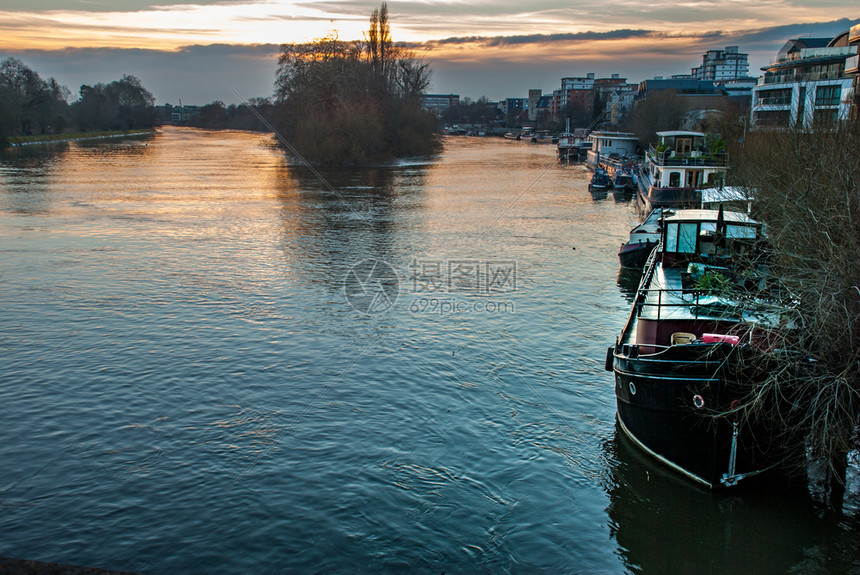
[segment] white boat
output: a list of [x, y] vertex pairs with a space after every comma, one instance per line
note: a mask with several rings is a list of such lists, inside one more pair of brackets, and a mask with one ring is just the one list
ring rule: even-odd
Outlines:
[[662, 218], [672, 215], [674, 211], [670, 209], [655, 208], [643, 222], [631, 229], [628, 240], [622, 244], [618, 254], [621, 267], [641, 270], [646, 262], [650, 254], [660, 241]]
[[657, 146], [650, 146], [645, 160], [641, 165], [638, 177], [638, 204], [643, 213], [649, 213], [656, 207], [695, 208], [701, 206], [703, 189], [721, 187], [728, 167], [727, 160], [724, 153], [713, 154], [705, 148], [705, 134], [700, 132], [684, 131], [664, 131], [657, 133], [659, 141]]

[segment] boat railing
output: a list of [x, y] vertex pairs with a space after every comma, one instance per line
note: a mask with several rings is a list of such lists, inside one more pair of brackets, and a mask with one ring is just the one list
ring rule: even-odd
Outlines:
[[[665, 319], [665, 310], [677, 308], [691, 310], [695, 319], [700, 319], [699, 310], [703, 308], [699, 298], [703, 296], [711, 297], [719, 294], [713, 290], [694, 290], [659, 288], [643, 289], [640, 294], [639, 315], [641, 316], [644, 310], [648, 308], [656, 308], [656, 320]], [[684, 298], [685, 295], [693, 297], [689, 299]], [[652, 296], [656, 296], [656, 302], [654, 301]], [[714, 314], [706, 314], [710, 316]]]
[[716, 155], [712, 155], [708, 152], [696, 150], [684, 153], [680, 153], [670, 148], [659, 151], [651, 144], [648, 151], [648, 156], [652, 163], [662, 166], [688, 166], [692, 167], [701, 166], [726, 166], [728, 158], [725, 153], [719, 153]]
[[706, 318], [710, 319], [741, 320], [749, 311], [761, 319], [773, 313], [787, 309], [795, 299], [789, 293], [776, 290], [766, 293], [762, 293], [754, 291], [746, 292], [741, 288], [728, 291], [721, 289], [683, 288], [640, 288], [637, 297], [637, 313], [641, 317], [646, 309], [655, 310], [655, 315], [647, 319], [670, 319], [672, 309], [685, 309], [695, 319]]
[[659, 249], [654, 249], [650, 254], [643, 269], [645, 270], [642, 276], [632, 305], [623, 329], [620, 334], [616, 339], [616, 349], [629, 338], [634, 324], [636, 316], [647, 294], [648, 290], [644, 287], [649, 285], [655, 271], [654, 259], [658, 257]]

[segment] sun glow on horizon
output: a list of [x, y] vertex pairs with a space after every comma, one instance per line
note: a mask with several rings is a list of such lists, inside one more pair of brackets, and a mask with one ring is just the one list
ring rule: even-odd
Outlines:
[[[309, 2], [305, 0], [252, 0], [248, 2], [161, 4], [134, 11], [92, 11], [66, 8], [18, 10], [0, 9], [0, 49], [14, 50], [94, 47], [172, 50], [192, 44], [274, 44], [311, 41], [334, 33], [344, 40], [362, 39], [369, 26], [370, 8], [347, 0], [339, 2]], [[405, 0], [389, 11], [394, 41], [414, 43], [439, 41], [449, 38], [459, 39], [567, 34], [606, 33], [614, 30], [641, 29], [670, 34], [685, 32], [702, 36], [714, 31], [726, 33], [785, 23], [818, 22], [822, 15], [821, 8], [811, 5], [782, 5], [775, 20], [773, 3], [784, 4], [783, 0], [756, 2], [725, 0], [677, 5], [673, 0], [653, 0], [646, 5], [624, 0], [586, 0], [575, 8], [538, 2], [525, 5], [502, 4], [491, 8], [482, 1], [468, 0], [440, 3]], [[829, 0], [827, 18], [856, 17], [856, 8], [838, 6], [844, 0]]]
[[340, 16], [336, 19], [305, 4], [275, 5], [267, 3], [195, 5], [168, 6], [133, 12], [90, 12], [79, 10], [53, 10], [29, 13], [0, 11], [0, 49], [53, 49], [95, 47], [106, 48], [134, 48], [172, 50], [191, 44], [255, 44], [311, 41], [334, 32], [344, 39], [360, 39], [369, 25], [369, 17]]

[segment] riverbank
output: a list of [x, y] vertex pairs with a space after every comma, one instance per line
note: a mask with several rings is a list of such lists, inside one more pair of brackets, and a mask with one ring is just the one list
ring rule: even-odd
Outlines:
[[119, 131], [83, 132], [60, 134], [51, 134], [33, 135], [12, 137], [8, 139], [8, 146], [13, 147], [74, 141], [91, 140], [124, 137], [147, 135], [153, 134], [157, 131], [154, 129], [150, 129]]

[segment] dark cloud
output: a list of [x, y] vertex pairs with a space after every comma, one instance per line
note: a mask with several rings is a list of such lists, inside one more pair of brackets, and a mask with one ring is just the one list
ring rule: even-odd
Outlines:
[[594, 40], [613, 40], [648, 37], [655, 33], [647, 30], [630, 30], [626, 29], [606, 32], [594, 32], [522, 35], [510, 36], [485, 36], [455, 37], [415, 44], [417, 46], [448, 46], [462, 44], [475, 44], [488, 47], [499, 47], [532, 44], [549, 44], [563, 42], [574, 42]]
[[860, 20], [839, 19], [834, 21], [818, 23], [794, 24], [764, 28], [756, 30], [740, 32], [734, 36], [738, 41], [748, 45], [771, 45], [775, 43], [783, 43], [790, 38], [813, 37], [827, 37], [832, 38], [856, 25], [860, 24]]

